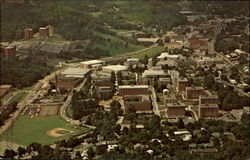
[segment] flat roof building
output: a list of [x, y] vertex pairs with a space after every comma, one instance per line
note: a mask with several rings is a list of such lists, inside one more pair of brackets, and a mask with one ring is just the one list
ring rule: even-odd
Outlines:
[[14, 59], [16, 56], [16, 46], [8, 46], [4, 48], [4, 55], [6, 59], [11, 60], [9, 59]]
[[80, 63], [80, 67], [83, 68], [91, 68], [97, 65], [104, 65], [104, 62], [99, 60], [88, 60], [90, 61], [85, 61]]
[[24, 31], [24, 39], [29, 39], [33, 37], [33, 33], [34, 35], [33, 29], [29, 28], [25, 28]]
[[61, 73], [61, 75], [65, 75], [67, 77], [79, 77], [79, 78], [83, 77], [89, 73], [90, 73], [90, 69], [76, 68], [69, 68], [67, 69]]
[[129, 68], [127, 66], [119, 65], [108, 65], [110, 66], [106, 66], [102, 67], [102, 71], [104, 72], [111, 73], [113, 71], [115, 73], [125, 71]]
[[197, 99], [200, 97], [198, 96], [205, 95], [205, 91], [203, 87], [186, 87], [186, 94], [185, 95], [187, 99]]
[[178, 77], [177, 79], [176, 88], [178, 92], [185, 91], [186, 89], [187, 86], [188, 88], [188, 79], [186, 78]]
[[149, 86], [147, 85], [120, 85], [119, 88], [119, 94], [118, 94], [119, 96], [132, 95], [148, 95], [149, 90]]
[[186, 111], [185, 109], [187, 106], [185, 104], [181, 103], [176, 102], [178, 103], [168, 103], [166, 106], [166, 114], [168, 118], [184, 118], [185, 116]]
[[47, 26], [45, 27], [39, 27], [39, 37], [43, 37], [44, 38], [49, 37], [49, 27]]
[[150, 99], [148, 95], [127, 95], [123, 97], [125, 106], [126, 107], [130, 106], [128, 105], [133, 105], [136, 111], [151, 111], [152, 109], [152, 105]]
[[56, 88], [58, 92], [59, 92], [63, 91], [61, 90], [70, 91], [83, 81], [85, 77], [89, 74], [90, 74], [90, 70], [89, 69], [77, 68], [69, 68], [64, 71], [58, 76], [56, 76]]
[[210, 96], [204, 95], [200, 95], [199, 98], [199, 104], [218, 104], [219, 102], [218, 96], [216, 95], [208, 95]]
[[199, 107], [199, 117], [201, 118], [205, 118], [218, 117], [219, 115], [219, 109], [218, 104], [200, 104]]

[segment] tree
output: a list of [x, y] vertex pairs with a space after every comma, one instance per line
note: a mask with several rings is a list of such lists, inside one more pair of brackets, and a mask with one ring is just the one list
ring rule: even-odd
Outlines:
[[19, 157], [23, 157], [21, 156], [26, 153], [26, 149], [22, 147], [18, 147], [17, 153]]
[[117, 75], [117, 80], [119, 85], [122, 84], [123, 77], [121, 72], [118, 72]]
[[146, 55], [145, 54], [143, 63], [146, 65], [148, 64], [148, 56]]
[[177, 123], [177, 127], [180, 129], [184, 128], [185, 126], [183, 120], [184, 119], [179, 119]]
[[88, 148], [87, 152], [88, 156], [90, 159], [94, 157], [95, 155], [95, 153], [92, 147], [91, 147], [89, 148]]
[[11, 150], [7, 149], [6, 149], [4, 153], [4, 158], [15, 158], [13, 157], [17, 155], [16, 154], [14, 150], [10, 149]]

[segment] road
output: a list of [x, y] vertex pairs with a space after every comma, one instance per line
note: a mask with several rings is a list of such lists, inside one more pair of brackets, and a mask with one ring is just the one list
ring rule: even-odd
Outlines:
[[150, 86], [149, 88], [152, 94], [151, 93], [151, 97], [153, 108], [154, 115], [155, 114], [159, 116], [161, 116], [160, 113], [159, 107], [157, 102], [157, 98], [154, 87]]

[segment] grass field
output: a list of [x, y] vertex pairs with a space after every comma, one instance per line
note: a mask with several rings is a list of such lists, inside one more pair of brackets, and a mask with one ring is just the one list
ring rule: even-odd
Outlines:
[[28, 94], [27, 92], [18, 92], [11, 100], [10, 102], [16, 101], [18, 103], [22, 101]]
[[5, 132], [1, 138], [1, 141], [5, 141], [4, 140], [12, 142], [17, 144], [26, 146], [33, 142], [38, 142], [42, 144], [48, 144], [64, 139], [69, 138], [71, 134], [59, 137], [52, 137], [48, 135], [47, 136], [47, 131], [52, 129], [55, 128], [59, 128], [59, 127], [75, 131], [75, 129], [71, 125], [66, 122], [59, 116], [34, 117], [32, 118], [28, 116], [23, 116], [19, 118], [18, 118], [12, 128], [11, 128], [6, 132]]
[[153, 48], [152, 48], [144, 52], [139, 53], [131, 57], [135, 58], [142, 59], [145, 57], [146, 54], [148, 57], [151, 57], [155, 55], [156, 54], [163, 52], [165, 49], [163, 46], [158, 46]]
[[[110, 55], [116, 55], [131, 52], [143, 49], [145, 47], [138, 45], [136, 45], [128, 43], [127, 49], [126, 46], [126, 42], [121, 39], [117, 37], [102, 33], [98, 32], [93, 32], [94, 34], [95, 35], [103, 38], [107, 40], [104, 43], [100, 44], [101, 43], [95, 43], [91, 46], [94, 48], [98, 47], [99, 48], [104, 50], [109, 51]], [[119, 43], [119, 44], [117, 47], [117, 43]], [[108, 40], [109, 38], [110, 40], [109, 42]]]

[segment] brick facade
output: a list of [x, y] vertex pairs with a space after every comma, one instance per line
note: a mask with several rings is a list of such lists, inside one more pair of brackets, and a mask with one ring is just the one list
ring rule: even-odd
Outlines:
[[219, 108], [217, 104], [203, 104], [199, 105], [199, 117], [202, 118], [217, 117], [219, 116]]
[[187, 99], [197, 99], [200, 97], [198, 96], [205, 95], [205, 91], [203, 87], [186, 87], [186, 94], [185, 95]]
[[122, 85], [120, 86], [119, 87], [119, 94], [118, 94], [119, 96], [132, 95], [147, 95], [149, 91], [149, 90], [148, 86], [144, 85], [136, 85], [132, 86], [134, 85], [128, 86]]
[[45, 27], [40, 27], [39, 30], [39, 36], [44, 38], [49, 37], [49, 27], [47, 26]]
[[14, 59], [16, 56], [16, 48], [14, 45], [13, 47], [11, 46], [7, 47], [5, 47], [4, 50], [4, 56], [8, 59]]
[[24, 39], [28, 39], [32, 38], [34, 33], [33, 34], [33, 29], [27, 28], [25, 28], [24, 31]]
[[185, 117], [185, 115], [186, 109], [185, 111], [186, 106], [182, 104], [174, 103], [168, 103], [167, 106], [166, 110], [166, 114], [168, 118], [181, 118]]
[[185, 91], [186, 89], [187, 86], [188, 88], [188, 82], [187, 78], [178, 78], [177, 81], [177, 87], [176, 85], [177, 91], [181, 92], [179, 91]]

